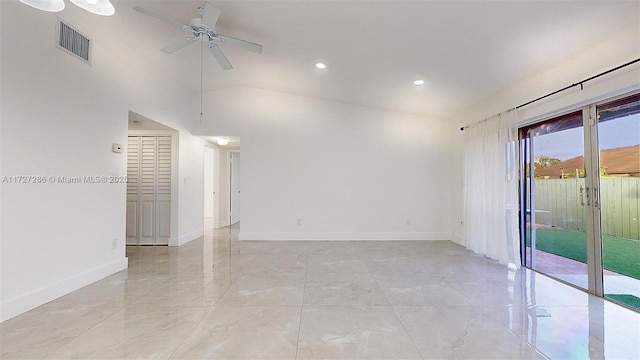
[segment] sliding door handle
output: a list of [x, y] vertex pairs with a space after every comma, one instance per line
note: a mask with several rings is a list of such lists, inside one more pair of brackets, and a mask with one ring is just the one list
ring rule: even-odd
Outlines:
[[[579, 191], [580, 199], [580, 203], [581, 207], [588, 206], [590, 206], [589, 189], [588, 187], [584, 187], [581, 185], [580, 184]], [[585, 201], [585, 195], [586, 197], [586, 204]]]
[[599, 194], [599, 190], [597, 186], [593, 188], [593, 201], [594, 207], [599, 208], [600, 206]]

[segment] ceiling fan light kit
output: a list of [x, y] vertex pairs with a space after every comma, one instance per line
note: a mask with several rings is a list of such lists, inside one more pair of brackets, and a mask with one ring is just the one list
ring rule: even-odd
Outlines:
[[65, 7], [64, 0], [19, 0], [23, 3], [37, 9], [49, 12], [57, 12], [62, 11]]
[[221, 11], [217, 8], [206, 1], [204, 8], [198, 8], [198, 14], [202, 17], [198, 17], [191, 20], [189, 25], [183, 23], [166, 17], [138, 6], [134, 7], [134, 10], [149, 16], [173, 25], [190, 33], [187, 37], [163, 48], [160, 50], [168, 55], [179, 50], [200, 40], [206, 44], [210, 52], [224, 70], [231, 70], [233, 67], [221, 49], [219, 44], [227, 44], [239, 47], [257, 53], [262, 53], [262, 46], [258, 44], [244, 40], [220, 34], [215, 26]]
[[[70, 0], [72, 3], [85, 10], [98, 15], [107, 16], [115, 15], [115, 9], [109, 0]], [[64, 0], [19, 0], [23, 3], [37, 9], [50, 12], [57, 12], [62, 11], [65, 7]]]
[[85, 10], [98, 15], [106, 16], [110, 16], [115, 14], [115, 9], [109, 0], [70, 0], [72, 3]]

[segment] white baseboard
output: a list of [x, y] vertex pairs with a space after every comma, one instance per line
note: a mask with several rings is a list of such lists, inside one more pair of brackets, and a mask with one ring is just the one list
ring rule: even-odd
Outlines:
[[362, 240], [375, 240], [379, 241], [392, 240], [451, 240], [452, 234], [444, 232], [242, 232], [238, 235], [240, 240], [317, 240], [341, 241]]
[[454, 233], [452, 237], [452, 241], [458, 244], [462, 244], [463, 239], [461, 234]]
[[128, 259], [125, 257], [67, 278], [50, 285], [34, 290], [28, 293], [0, 303], [0, 322], [7, 320], [72, 292], [113, 274], [128, 268]]
[[178, 237], [179, 238], [170, 238], [169, 241], [168, 246], [180, 246], [199, 238], [203, 236], [204, 234], [204, 229], [200, 229], [183, 235]]

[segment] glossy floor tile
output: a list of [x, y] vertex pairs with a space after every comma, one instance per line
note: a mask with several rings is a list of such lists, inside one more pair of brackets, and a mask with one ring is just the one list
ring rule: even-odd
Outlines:
[[190, 334], [210, 311], [207, 307], [162, 307], [142, 305], [125, 307], [107, 319], [66, 344], [46, 357], [46, 359], [128, 359], [151, 358], [168, 358], [182, 342], [185, 337]]
[[420, 355], [402, 324], [390, 306], [309, 306], [303, 307], [298, 346], [298, 359], [421, 359]]
[[177, 350], [171, 358], [176, 359], [295, 359], [301, 310], [301, 306], [279, 306], [259, 307], [253, 306], [231, 307], [220, 307], [216, 306]]
[[640, 314], [526, 269], [512, 271], [448, 241], [360, 241], [356, 242], [296, 241], [237, 241], [238, 228], [207, 230], [204, 237], [178, 248], [160, 247], [127, 247], [130, 268], [0, 324], [0, 359], [406, 359], [588, 359], [640, 359]]
[[388, 301], [371, 274], [349, 273], [308, 273], [307, 277], [304, 296], [304, 303], [312, 305], [389, 305]]

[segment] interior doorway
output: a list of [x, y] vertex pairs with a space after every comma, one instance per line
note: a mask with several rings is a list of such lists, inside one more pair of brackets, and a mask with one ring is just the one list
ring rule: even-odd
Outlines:
[[229, 153], [229, 172], [230, 194], [229, 207], [230, 225], [234, 225], [240, 222], [241, 196], [241, 174], [240, 170], [241, 166], [240, 155], [240, 151], [234, 151]]
[[218, 227], [218, 218], [217, 214], [218, 210], [218, 198], [217, 200], [218, 190], [217, 186], [216, 155], [217, 150], [209, 146], [205, 146], [204, 150], [203, 179], [203, 212], [205, 230], [214, 229]]
[[126, 245], [169, 245], [177, 233], [177, 182], [178, 148], [177, 143], [178, 131], [133, 112], [129, 112], [127, 154], [126, 222]]
[[205, 140], [204, 161], [203, 165], [204, 173], [204, 181], [203, 212], [205, 229], [217, 229], [234, 225], [239, 226], [240, 218], [240, 187], [241, 181], [240, 168], [240, 136], [201, 136]]

